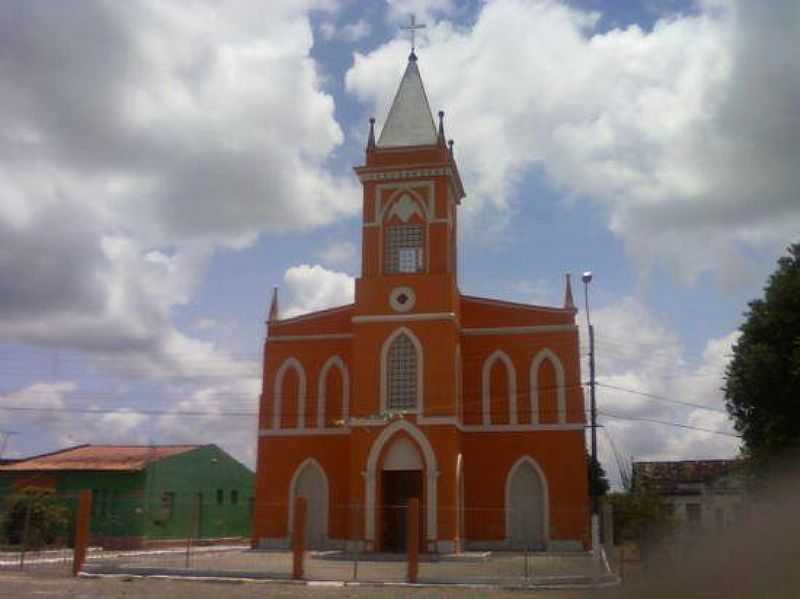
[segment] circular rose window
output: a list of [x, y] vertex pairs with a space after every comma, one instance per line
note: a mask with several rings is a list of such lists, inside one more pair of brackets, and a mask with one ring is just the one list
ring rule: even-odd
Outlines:
[[399, 287], [392, 290], [389, 296], [389, 302], [391, 307], [398, 312], [405, 312], [411, 310], [415, 303], [415, 295], [413, 290], [409, 287]]

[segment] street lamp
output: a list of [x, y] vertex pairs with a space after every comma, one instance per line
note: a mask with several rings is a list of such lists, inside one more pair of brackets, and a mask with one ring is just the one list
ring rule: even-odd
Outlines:
[[595, 470], [598, 464], [597, 451], [597, 421], [595, 386], [595, 368], [594, 335], [593, 325], [591, 324], [588, 297], [589, 284], [593, 276], [591, 271], [583, 272], [582, 279], [584, 286], [585, 307], [589, 341], [590, 396], [591, 440], [591, 460], [589, 466], [589, 473], [591, 504], [591, 519], [592, 551], [598, 557], [599, 537], [598, 497], [595, 482]]

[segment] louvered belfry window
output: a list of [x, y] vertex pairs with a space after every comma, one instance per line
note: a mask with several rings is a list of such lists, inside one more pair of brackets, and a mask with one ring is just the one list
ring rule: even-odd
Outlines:
[[417, 407], [417, 356], [415, 346], [406, 334], [401, 334], [392, 342], [388, 354], [387, 384], [388, 392], [388, 409], [412, 409]]
[[424, 228], [422, 224], [399, 224], [385, 227], [384, 268], [385, 273], [414, 273], [423, 271]]

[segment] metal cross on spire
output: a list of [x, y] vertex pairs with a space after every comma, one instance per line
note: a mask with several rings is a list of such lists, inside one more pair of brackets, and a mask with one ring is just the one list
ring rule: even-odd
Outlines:
[[415, 31], [421, 29], [426, 28], [426, 24], [417, 24], [415, 15], [411, 13], [410, 18], [410, 25], [406, 27], [400, 27], [404, 30], [410, 31], [411, 37], [411, 55], [414, 56], [415, 50]]

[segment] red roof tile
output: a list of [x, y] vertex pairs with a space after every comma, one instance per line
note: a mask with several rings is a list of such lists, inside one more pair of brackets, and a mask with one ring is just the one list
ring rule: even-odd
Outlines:
[[138, 446], [108, 445], [90, 445], [86, 444], [24, 459], [12, 464], [0, 466], [0, 472], [51, 471], [138, 471], [144, 469], [147, 463], [196, 449], [201, 445], [160, 445]]
[[713, 459], [707, 460], [633, 462], [633, 469], [634, 487], [645, 485], [654, 491], [662, 493], [675, 492], [681, 484], [706, 483], [711, 483], [724, 476], [735, 471], [741, 466], [742, 462], [736, 459]]

